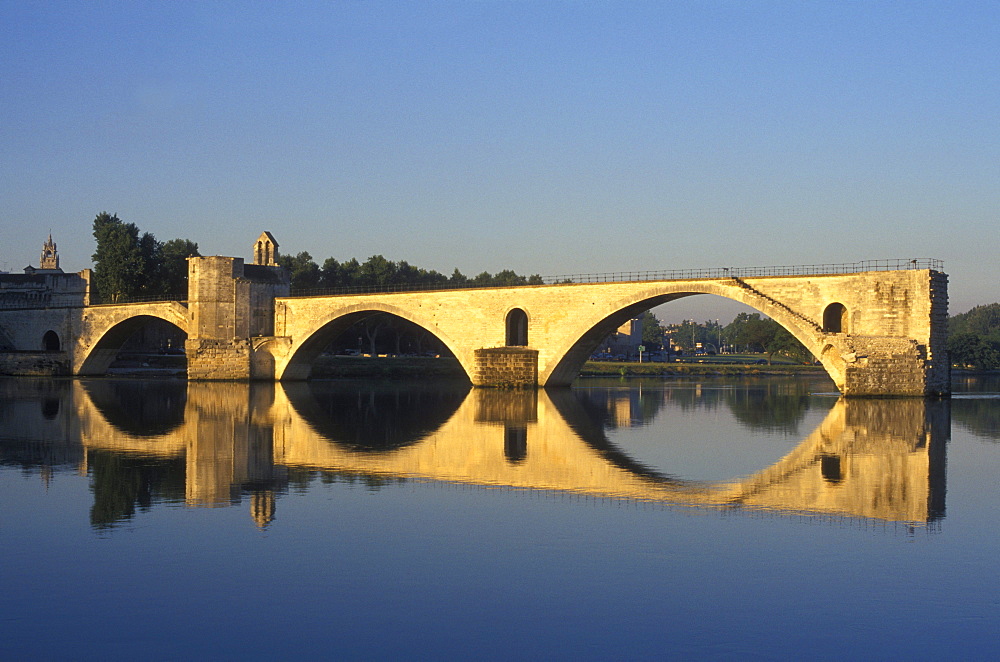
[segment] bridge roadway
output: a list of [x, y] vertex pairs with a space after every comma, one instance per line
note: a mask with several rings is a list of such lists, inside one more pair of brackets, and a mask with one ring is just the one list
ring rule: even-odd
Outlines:
[[[894, 522], [927, 523], [944, 515], [944, 452], [949, 426], [947, 403], [922, 400], [838, 399], [820, 425], [783, 458], [751, 475], [715, 483], [684, 480], [651, 470], [624, 454], [610, 442], [601, 425], [592, 421], [571, 390], [503, 392], [483, 388], [457, 393], [442, 406], [426, 402], [414, 403], [408, 429], [406, 413], [392, 419], [393, 433], [406, 429], [389, 447], [378, 446], [389, 435], [380, 430], [367, 441], [348, 418], [352, 408], [324, 405], [307, 384], [228, 384], [188, 381], [175, 405], [168, 428], [155, 435], [128, 425], [137, 414], [108, 390], [108, 381], [74, 381], [60, 418], [34, 422], [31, 415], [19, 417], [24, 437], [63, 436], [86, 451], [100, 450], [162, 458], [186, 458], [186, 502], [191, 506], [227, 506], [244, 486], [264, 485], [289, 468], [387, 479], [421, 479], [466, 485], [510, 488], [718, 509], [875, 519]], [[17, 435], [14, 423], [5, 426], [6, 435]]]
[[189, 258], [189, 301], [39, 310], [0, 311], [0, 343], [17, 350], [61, 349], [67, 372], [78, 375], [103, 375], [127, 337], [150, 318], [165, 320], [186, 334], [188, 377], [195, 380], [300, 380], [308, 377], [315, 359], [333, 339], [359, 320], [376, 313], [390, 313], [426, 329], [448, 347], [476, 386], [560, 386], [569, 384], [598, 344], [626, 321], [655, 306], [698, 294], [713, 294], [744, 303], [780, 323], [819, 359], [843, 394], [851, 396], [924, 396], [950, 393], [950, 373], [947, 358], [947, 275], [933, 268], [883, 269], [856, 272], [744, 277], [723, 274], [702, 278], [566, 284], [304, 297], [288, 297], [288, 275], [282, 268], [243, 264], [242, 258], [218, 257]]

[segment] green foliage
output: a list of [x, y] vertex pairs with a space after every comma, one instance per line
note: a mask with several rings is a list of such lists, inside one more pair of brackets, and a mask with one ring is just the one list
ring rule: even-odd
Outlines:
[[979, 370], [1000, 369], [1000, 302], [975, 307], [968, 312], [955, 315], [949, 319], [949, 331], [948, 350], [952, 366]]
[[789, 332], [777, 322], [772, 319], [764, 318], [758, 313], [740, 313], [722, 332], [727, 344], [753, 351], [767, 353], [769, 363], [775, 355], [781, 355], [803, 363], [810, 363], [813, 359], [812, 354]]
[[322, 273], [319, 267], [308, 252], [304, 251], [294, 256], [283, 254], [279, 255], [277, 259], [278, 264], [290, 271], [291, 285], [294, 289], [304, 290], [315, 289], [319, 287], [321, 281]]
[[162, 244], [150, 232], [141, 233], [135, 223], [124, 223], [115, 215], [103, 212], [96, 216], [93, 225], [93, 233], [97, 246], [92, 258], [94, 263], [93, 285], [96, 301], [102, 303], [110, 303], [148, 297], [186, 297], [187, 268], [186, 257], [199, 254], [197, 244], [185, 239], [175, 239]]
[[92, 257], [94, 264], [93, 282], [98, 301], [104, 303], [112, 303], [139, 296], [148, 280], [151, 260], [155, 259], [157, 251], [155, 239], [147, 233], [140, 238], [136, 224], [123, 222], [116, 216], [103, 211], [94, 219], [93, 232], [98, 247]]
[[726, 344], [744, 348], [750, 351], [764, 352], [767, 344], [773, 340], [774, 330], [768, 322], [772, 321], [763, 319], [759, 313], [739, 313], [730, 324], [725, 327], [723, 334]]
[[386, 290], [409, 287], [477, 287], [531, 285], [544, 284], [541, 275], [522, 276], [511, 270], [505, 270], [494, 275], [485, 271], [470, 279], [456, 268], [450, 277], [434, 270], [427, 270], [402, 261], [397, 262], [389, 260], [382, 255], [374, 255], [361, 264], [355, 257], [343, 263], [331, 257], [325, 260], [319, 268], [306, 251], [294, 256], [280, 255], [277, 262], [291, 271], [291, 288], [296, 291], [318, 288], [328, 289], [355, 288]]
[[646, 347], [647, 351], [655, 351], [662, 348], [663, 336], [664, 332], [660, 322], [652, 311], [647, 311], [642, 318], [642, 344]]
[[159, 283], [158, 288], [161, 294], [178, 299], [186, 299], [188, 294], [188, 267], [187, 258], [200, 256], [197, 243], [186, 239], [173, 239], [164, 243], [160, 252], [161, 259], [158, 279]]
[[972, 369], [995, 369], [1000, 368], [1000, 343], [988, 339], [979, 334], [973, 333], [959, 333], [949, 337], [948, 348], [951, 363], [957, 366]]
[[1000, 342], [1000, 303], [989, 304], [977, 306], [967, 312], [956, 315], [949, 319], [949, 335], [974, 334]]

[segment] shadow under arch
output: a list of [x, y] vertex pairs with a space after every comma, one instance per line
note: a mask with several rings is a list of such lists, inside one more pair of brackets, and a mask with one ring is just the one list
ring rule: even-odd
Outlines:
[[[406, 311], [394, 306], [373, 302], [346, 312], [341, 311], [329, 318], [321, 319], [302, 342], [292, 348], [291, 353], [284, 367], [276, 377], [279, 381], [304, 380], [309, 378], [313, 365], [317, 359], [330, 344], [360, 322], [379, 315], [386, 315], [414, 326], [433, 337], [451, 353], [455, 354], [454, 343], [442, 333], [433, 329]], [[468, 367], [463, 366], [468, 377]]]
[[627, 321], [652, 308], [687, 297], [702, 294], [711, 294], [742, 303], [769, 317], [783, 327], [821, 361], [824, 368], [837, 385], [838, 389], [842, 389], [845, 366], [843, 359], [835, 352], [824, 352], [825, 343], [821, 326], [798, 316], [747, 286], [742, 288], [734, 278], [733, 285], [711, 282], [674, 282], [650, 283], [649, 288], [639, 291], [634, 295], [611, 303], [608, 307], [613, 311], [580, 332], [576, 339], [556, 351], [556, 356], [561, 357], [547, 374], [539, 377], [545, 386], [567, 386], [578, 376], [584, 364], [603, 339]]
[[412, 383], [375, 381], [366, 383], [313, 380], [308, 382], [284, 383], [284, 391], [292, 408], [315, 432], [332, 443], [348, 450], [361, 453], [381, 453], [394, 451], [417, 443], [441, 427], [455, 412], [469, 393], [469, 385], [458, 382], [435, 383], [430, 389]]
[[89, 352], [80, 365], [77, 374], [83, 376], [105, 375], [127, 341], [143, 328], [152, 325], [162, 325], [174, 329], [179, 336], [187, 337], [187, 332], [172, 321], [158, 316], [142, 314], [130, 317], [115, 324], [106, 330], [97, 342], [92, 345]]
[[99, 411], [109, 425], [122, 432], [137, 437], [161, 437], [180, 429], [184, 425], [188, 391], [188, 383], [182, 379], [128, 380], [101, 379], [81, 381], [81, 385], [95, 408]]

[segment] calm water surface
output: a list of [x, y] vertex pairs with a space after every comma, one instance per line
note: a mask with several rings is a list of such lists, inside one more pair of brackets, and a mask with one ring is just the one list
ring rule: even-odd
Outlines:
[[581, 380], [574, 389], [520, 393], [475, 390], [448, 383], [211, 384], [168, 380], [0, 380], [0, 656], [4, 659], [371, 658], [620, 658], [973, 659], [993, 656], [1000, 622], [1000, 489], [1000, 384], [995, 377], [957, 378], [952, 401], [841, 400], [826, 379]]

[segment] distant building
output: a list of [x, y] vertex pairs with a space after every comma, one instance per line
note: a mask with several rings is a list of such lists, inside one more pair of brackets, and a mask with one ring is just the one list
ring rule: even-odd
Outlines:
[[59, 258], [55, 242], [54, 242], [50, 231], [47, 241], [43, 245], [38, 269], [30, 265], [24, 268], [25, 274], [33, 274], [40, 271], [51, 273], [63, 273], [59, 265]]
[[76, 273], [66, 273], [59, 267], [59, 258], [55, 244], [50, 233], [47, 240], [43, 244], [39, 267], [25, 266], [23, 274], [0, 274], [0, 308], [37, 308], [60, 307], [89, 305], [91, 270], [86, 269]]
[[643, 336], [643, 323], [646, 312], [630, 320], [621, 325], [616, 331], [608, 336], [600, 346], [600, 352], [613, 356], [633, 357], [638, 355]]

